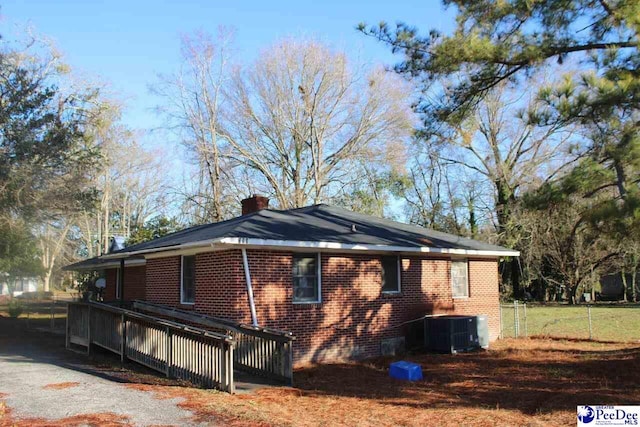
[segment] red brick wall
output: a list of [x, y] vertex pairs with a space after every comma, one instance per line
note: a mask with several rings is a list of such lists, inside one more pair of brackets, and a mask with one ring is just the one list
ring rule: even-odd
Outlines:
[[240, 250], [231, 250], [229, 251], [204, 253], [196, 255], [196, 294], [194, 307], [196, 311], [247, 323], [251, 322], [250, 312], [241, 254]]
[[[248, 250], [248, 254], [258, 321], [262, 325], [292, 331], [297, 338], [294, 346], [296, 363], [379, 355], [381, 339], [403, 335], [402, 322], [430, 313], [488, 314], [491, 339], [497, 339], [499, 332], [499, 296], [497, 260], [469, 260], [470, 297], [463, 299], [452, 299], [450, 280], [450, 261], [446, 259], [407, 257], [402, 260], [401, 293], [392, 295], [381, 293], [381, 268], [380, 257], [375, 255], [322, 254], [322, 302], [318, 304], [292, 304], [292, 252]], [[196, 304], [188, 307], [204, 313], [246, 322], [251, 320], [240, 250], [197, 254], [196, 265]], [[180, 257], [147, 260], [147, 293], [149, 301], [179, 307]]]
[[155, 259], [148, 259], [146, 265], [146, 289], [147, 301], [154, 303], [172, 306], [180, 306], [180, 264], [181, 260], [180, 256]]
[[407, 257], [402, 260], [401, 294], [382, 294], [381, 289], [381, 264], [379, 256], [322, 254], [322, 302], [318, 304], [292, 304], [292, 258], [290, 253], [248, 251], [259, 324], [292, 331], [297, 339], [295, 345], [297, 362], [341, 359], [352, 356], [366, 357], [379, 355], [381, 339], [404, 335], [403, 322], [427, 314], [451, 313], [460, 314], [489, 314], [491, 338], [496, 339], [499, 333], [499, 309], [497, 261], [469, 261], [470, 297], [465, 299], [453, 299], [451, 295], [450, 274], [450, 262], [445, 259]]
[[[146, 278], [146, 266], [134, 266], [132, 267], [125, 267], [124, 290], [124, 294], [125, 300], [133, 300], [135, 299], [144, 300], [146, 296], [145, 288]], [[116, 298], [116, 292], [117, 268], [106, 269], [106, 287], [103, 294], [104, 301], [114, 301]]]
[[499, 284], [498, 262], [494, 260], [471, 259], [469, 263], [469, 299], [454, 299], [454, 312], [457, 314], [484, 314], [488, 316], [488, 323], [491, 341], [498, 339], [500, 332]]

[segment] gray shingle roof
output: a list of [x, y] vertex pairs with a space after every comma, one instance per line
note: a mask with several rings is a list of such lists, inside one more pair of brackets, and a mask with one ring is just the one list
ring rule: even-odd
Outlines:
[[167, 250], [185, 244], [208, 241], [221, 238], [242, 238], [281, 241], [324, 242], [346, 245], [365, 245], [380, 246], [379, 250], [384, 250], [385, 246], [415, 249], [428, 248], [435, 250], [446, 250], [489, 251], [493, 253], [510, 255], [515, 252], [507, 248], [432, 230], [426, 228], [353, 212], [337, 207], [320, 204], [297, 209], [279, 210], [266, 209], [225, 221], [188, 228], [150, 241], [127, 247], [109, 254], [109, 258], [97, 257], [78, 262], [65, 267], [66, 270], [78, 270], [110, 266], [116, 262], [117, 255], [127, 257], [138, 251], [151, 252]]
[[[110, 257], [120, 254], [126, 256], [133, 252], [143, 251], [166, 250], [180, 245], [222, 238], [246, 238], [284, 241], [327, 242], [348, 245], [368, 245], [410, 248], [455, 249], [512, 253], [511, 249], [420, 227], [353, 212], [341, 208], [320, 204], [307, 207], [282, 211], [266, 209], [226, 221], [193, 227], [150, 241], [130, 246], [122, 250], [111, 253]], [[90, 264], [87, 260], [67, 268], [83, 263]]]

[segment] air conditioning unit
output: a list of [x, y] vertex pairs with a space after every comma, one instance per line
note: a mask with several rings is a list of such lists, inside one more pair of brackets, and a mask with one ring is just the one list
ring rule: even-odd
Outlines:
[[444, 315], [442, 316], [426, 316], [408, 323], [408, 328], [406, 340], [408, 349], [419, 350], [425, 350], [448, 353], [455, 353], [473, 350], [481, 347], [488, 348], [489, 341], [488, 337], [487, 316], [476, 316]]

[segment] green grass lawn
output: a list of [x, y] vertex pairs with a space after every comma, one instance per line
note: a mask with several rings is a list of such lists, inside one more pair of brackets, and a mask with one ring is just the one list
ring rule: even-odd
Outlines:
[[[539, 336], [562, 337], [585, 339], [589, 339], [589, 328], [588, 311], [586, 305], [573, 306], [561, 305], [549, 305], [545, 306], [528, 304], [526, 311], [526, 323], [525, 319], [525, 311], [521, 305], [518, 309], [519, 327], [519, 336]], [[636, 305], [616, 306], [602, 306], [596, 305], [591, 307], [592, 338], [596, 340], [609, 341], [640, 341], [640, 306]], [[514, 337], [515, 314], [513, 305], [502, 305], [502, 329], [504, 337]]]

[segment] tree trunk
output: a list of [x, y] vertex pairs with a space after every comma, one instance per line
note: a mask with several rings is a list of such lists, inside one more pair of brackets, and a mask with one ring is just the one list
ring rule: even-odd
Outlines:
[[[509, 229], [509, 224], [512, 212], [512, 206], [515, 201], [513, 194], [507, 183], [500, 179], [498, 179], [494, 182], [496, 190], [496, 207], [498, 231], [502, 244], [508, 245], [511, 237], [511, 233]], [[510, 283], [512, 290], [514, 299], [522, 299], [522, 290], [520, 286], [520, 277], [517, 257], [513, 257], [507, 264], [502, 277], [506, 283]]]
[[576, 304], [576, 296], [578, 285], [571, 285], [569, 288], [569, 295], [568, 301], [569, 305], [573, 305]]
[[50, 288], [51, 271], [47, 271], [44, 276], [43, 279], [43, 291], [45, 292], [49, 292]]

